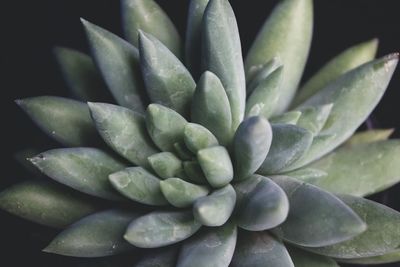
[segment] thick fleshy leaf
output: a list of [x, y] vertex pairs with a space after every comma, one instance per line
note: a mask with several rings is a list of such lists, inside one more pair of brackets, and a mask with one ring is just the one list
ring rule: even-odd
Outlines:
[[124, 237], [130, 243], [138, 247], [145, 248], [153, 248], [165, 246], [179, 242], [193, 235], [202, 225], [194, 219], [191, 211], [183, 212], [178, 211], [174, 212], [161, 211], [163, 212], [154, 212], [141, 217], [135, 220], [130, 224]]
[[56, 236], [51, 242], [43, 251], [61, 255], [79, 257], [99, 257], [116, 255], [136, 248], [122, 238], [126, 228], [131, 221], [139, 216], [138, 214], [131, 212], [116, 210], [107, 210], [86, 217], [78, 221]]
[[266, 118], [270, 118], [274, 113], [276, 109], [276, 105], [279, 104], [279, 99], [282, 92], [281, 86], [283, 79], [283, 67], [280, 67], [273, 72], [258, 84], [258, 85], [253, 91], [247, 100], [246, 105], [246, 116], [256, 116], [258, 115], [263, 116]]
[[251, 266], [252, 267], [262, 267], [266, 266], [271, 267], [295, 267], [283, 243], [278, 240], [267, 232], [239, 232], [238, 243], [230, 266], [235, 267]]
[[392, 134], [393, 134], [394, 130], [395, 129], [373, 129], [365, 131], [356, 133], [343, 144], [345, 146], [350, 146], [368, 143], [371, 143], [379, 141], [383, 141], [389, 139]]
[[100, 134], [106, 143], [122, 156], [134, 164], [142, 166], [148, 166], [147, 158], [153, 154], [158, 153], [158, 149], [157, 149], [148, 135], [143, 115], [126, 108], [114, 105], [102, 103], [88, 103], [92, 117]]
[[10, 213], [31, 221], [44, 225], [57, 228], [64, 228], [77, 220], [85, 216], [95, 212], [99, 209], [99, 203], [92, 200], [85, 195], [73, 191], [56, 184], [33, 181], [26, 182], [14, 185], [6, 189], [0, 193], [0, 209], [4, 210]]
[[272, 178], [286, 193], [289, 199], [290, 209], [289, 214], [285, 222], [275, 229], [274, 232], [285, 241], [298, 245], [309, 247], [320, 247], [339, 243], [350, 239], [360, 234], [366, 230], [367, 226], [359, 217], [366, 218], [363, 216], [359, 216], [348, 206], [338, 198], [332, 194], [316, 187], [286, 176], [277, 176]]
[[126, 197], [133, 200], [144, 204], [160, 206], [168, 204], [167, 200], [163, 197], [160, 187], [160, 179], [153, 175], [149, 172], [141, 167], [131, 167], [118, 172], [114, 173], [109, 176], [109, 179], [114, 188]]
[[210, 0], [191, 0], [189, 5], [187, 25], [186, 31], [185, 52], [185, 62], [188, 67], [193, 75], [197, 78], [200, 76], [201, 66], [201, 53], [198, 52], [201, 51], [201, 33], [202, 23], [204, 12]]
[[208, 70], [216, 74], [220, 79], [229, 99], [232, 116], [232, 129], [235, 130], [244, 117], [246, 93], [246, 83], [245, 79], [241, 45], [238, 28], [235, 16], [229, 2], [225, 0], [210, 0], [204, 14], [202, 29], [203, 59], [203, 69]]
[[289, 211], [289, 204], [288, 199], [284, 191], [276, 184], [271, 180], [269, 178], [258, 175], [253, 175], [245, 181], [235, 185], [235, 189], [237, 194], [237, 202], [236, 213], [238, 226], [249, 231], [262, 231], [273, 228], [285, 221]]
[[187, 207], [193, 204], [196, 199], [206, 196], [209, 192], [209, 189], [205, 186], [196, 185], [185, 181], [178, 178], [170, 178], [160, 182], [161, 191], [170, 204], [176, 207], [181, 208]]
[[258, 169], [264, 161], [270, 148], [272, 140], [272, 130], [268, 121], [260, 116], [255, 116], [246, 119], [240, 124], [235, 134], [233, 144], [235, 168], [235, 180], [241, 180], [245, 179], [258, 170]]
[[351, 196], [339, 196], [343, 201], [357, 213], [360, 217], [365, 219], [368, 229], [363, 233], [345, 242], [331, 246], [316, 248], [312, 248], [312, 252], [331, 257], [343, 259], [353, 259], [377, 256], [392, 252], [400, 247], [400, 213], [390, 208], [367, 199]]
[[87, 105], [84, 103], [66, 98], [50, 96], [43, 96], [39, 97], [36, 97], [18, 100], [15, 101], [45, 133], [66, 146], [86, 146], [97, 142], [97, 136], [96, 129], [91, 119]]
[[107, 91], [106, 87], [92, 59], [87, 55], [81, 52], [69, 48], [57, 47], [54, 52], [62, 73], [64, 79], [75, 96], [84, 101], [104, 101], [108, 99], [105, 95]]
[[245, 67], [246, 69], [246, 79], [251, 80], [255, 75], [250, 75], [250, 71], [254, 66], [263, 65], [278, 55], [278, 57], [284, 67], [280, 96], [275, 105], [275, 113], [280, 113], [286, 109], [294, 96], [302, 75], [308, 55], [311, 43], [313, 24], [313, 7], [312, 0], [284, 0], [276, 7], [262, 28], [247, 55]]
[[298, 267], [339, 267], [339, 265], [333, 260], [327, 257], [311, 253], [292, 246], [288, 246], [288, 250], [291, 258], [293, 261], [295, 266]]
[[249, 71], [249, 76], [255, 78], [253, 78], [247, 82], [247, 95], [248, 95], [264, 80], [273, 72], [278, 68], [282, 66], [282, 65], [279, 59], [275, 57], [268, 62], [263, 65], [253, 66]]
[[175, 267], [178, 255], [179, 249], [175, 246], [168, 246], [170, 247], [159, 249], [157, 250], [153, 249], [138, 262], [133, 266], [135, 267]]
[[108, 175], [125, 168], [127, 166], [108, 154], [98, 149], [92, 148], [67, 148], [65, 149], [55, 149], [44, 152], [35, 157], [30, 159], [33, 164], [37, 167], [45, 174], [51, 178], [76, 190], [95, 196], [112, 200], [117, 200], [121, 199], [120, 195], [117, 193], [108, 181]]
[[318, 169], [327, 173], [327, 176], [315, 180], [310, 182], [319, 187], [334, 193], [347, 194], [358, 196], [363, 196], [372, 194], [386, 189], [400, 181], [400, 140], [382, 141], [341, 147], [325, 157], [313, 163], [309, 167]]
[[173, 110], [158, 104], [150, 104], [147, 109], [146, 114], [146, 124], [148, 132], [154, 143], [163, 151], [167, 151], [174, 152], [174, 144], [177, 142], [183, 142], [183, 134], [187, 121], [178, 113]]
[[191, 238], [184, 242], [178, 260], [177, 267], [228, 267], [233, 255], [235, 249], [237, 237], [237, 227], [232, 223], [228, 223], [223, 226], [215, 228], [204, 229]]
[[143, 113], [146, 105], [146, 99], [143, 93], [143, 81], [140, 73], [139, 58], [139, 53], [138, 49], [119, 37], [110, 32], [82, 19], [82, 22], [85, 28], [93, 56], [100, 71], [113, 96], [120, 105], [134, 110], [135, 111]]
[[178, 142], [174, 143], [174, 150], [176, 154], [181, 160], [190, 161], [194, 159], [195, 157], [195, 155], [189, 150], [185, 144], [185, 142]]
[[139, 38], [140, 61], [147, 92], [153, 103], [161, 104], [174, 110], [185, 116], [189, 115], [190, 108], [190, 104], [196, 85], [190, 73], [177, 57], [166, 47], [161, 42], [151, 35], [144, 32], [140, 31]]
[[299, 111], [289, 111], [291, 112], [286, 112], [282, 114], [274, 116], [269, 119], [270, 123], [277, 124], [287, 124], [296, 125], [302, 113]]
[[201, 77], [197, 85], [192, 102], [191, 117], [192, 121], [204, 126], [216, 136], [220, 143], [225, 144], [229, 143], [232, 135], [232, 119], [231, 110], [228, 97], [222, 84], [218, 77], [214, 74], [206, 70]]
[[28, 159], [33, 157], [37, 155], [41, 152], [41, 150], [34, 148], [27, 148], [16, 152], [13, 155], [13, 159], [21, 166], [27, 171], [31, 174], [31, 178], [35, 179], [36, 178], [43, 178], [44, 176], [42, 172], [41, 172], [34, 166], [31, 163]]
[[294, 100], [292, 105], [296, 106], [302, 103], [339, 77], [345, 73], [365, 63], [374, 59], [377, 50], [378, 44], [378, 39], [374, 39], [367, 42], [365, 42], [349, 48], [334, 58], [330, 61], [323, 67], [312, 77], [308, 80], [306, 84], [300, 89]]
[[272, 124], [272, 143], [268, 154], [257, 173], [266, 174], [276, 174], [288, 168], [306, 152], [311, 145], [313, 138], [313, 136], [311, 132], [302, 128], [293, 125], [285, 124]]
[[400, 250], [398, 249], [391, 252], [390, 252], [386, 254], [378, 256], [374, 256], [370, 257], [353, 259], [338, 259], [338, 261], [351, 264], [359, 264], [370, 265], [375, 264], [373, 265], [380, 264], [392, 263], [399, 262], [400, 260]]
[[207, 180], [201, 168], [199, 163], [196, 161], [185, 161], [183, 164], [184, 169], [186, 176], [188, 180], [193, 182], [197, 184], [206, 184], [207, 182]]
[[222, 187], [228, 184], [233, 178], [234, 173], [233, 168], [232, 162], [230, 158], [229, 154], [225, 147], [219, 146], [212, 147], [200, 150], [197, 154], [198, 161], [204, 173], [207, 180], [211, 186], [217, 188]]
[[182, 52], [181, 43], [181, 39], [178, 32], [173, 23], [168, 16], [155, 1], [151, 0], [121, 0], [121, 6], [123, 22], [123, 27], [127, 40], [135, 46], [139, 46], [138, 36], [140, 29], [154, 36], [173, 52], [179, 58]]
[[218, 145], [218, 141], [214, 135], [206, 128], [198, 124], [193, 123], [189, 123], [185, 126], [184, 133], [184, 141], [186, 145], [193, 153], [197, 153], [199, 150], [210, 147]]
[[182, 177], [183, 173], [183, 168], [182, 161], [173, 154], [174, 153], [168, 152], [160, 152], [162, 153], [155, 154], [149, 157], [148, 160], [151, 166], [154, 171], [160, 178], [165, 179], [175, 177]]
[[313, 184], [317, 182], [319, 178], [320, 179], [324, 178], [329, 174], [324, 171], [318, 169], [310, 168], [302, 168], [297, 170], [285, 173], [284, 175], [292, 177], [305, 182]]
[[213, 226], [220, 226], [226, 223], [230, 217], [234, 209], [236, 201], [236, 193], [234, 189], [230, 184], [220, 189], [216, 190], [211, 194], [207, 196], [197, 199], [193, 207], [193, 213], [197, 221], [201, 222], [203, 225], [212, 227]]
[[313, 135], [314, 136], [318, 134], [321, 131], [325, 124], [328, 118], [333, 106], [333, 104], [327, 104], [325, 105], [317, 106], [313, 107], [309, 107], [301, 110], [301, 115], [299, 119], [296, 124], [298, 126], [305, 129], [310, 131]]
[[387, 56], [363, 65], [345, 74], [340, 78], [333, 82], [306, 101], [300, 108], [312, 106], [316, 106], [333, 103], [333, 106], [329, 117], [324, 127], [321, 132], [322, 135], [334, 135], [334, 137], [321, 142], [314, 142], [310, 149], [304, 157], [292, 167], [297, 168], [303, 166], [319, 158], [332, 150], [349, 138], [354, 132], [365, 120], [378, 103], [386, 89], [397, 64], [398, 60], [398, 54], [393, 54]]

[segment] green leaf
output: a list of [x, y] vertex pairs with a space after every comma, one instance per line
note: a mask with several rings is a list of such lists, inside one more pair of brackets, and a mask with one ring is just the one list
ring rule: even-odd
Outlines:
[[204, 225], [212, 227], [224, 225], [230, 217], [234, 209], [236, 201], [236, 193], [233, 187], [229, 184], [224, 187], [220, 189], [216, 190], [211, 194], [207, 196], [202, 197], [196, 200], [193, 207], [193, 212], [195, 219]]
[[233, 144], [235, 168], [235, 180], [241, 180], [245, 179], [256, 172], [264, 161], [270, 148], [272, 140], [272, 130], [268, 121], [260, 116], [256, 116], [245, 119], [239, 126], [235, 134]]
[[191, 118], [193, 122], [203, 125], [215, 135], [221, 144], [228, 144], [232, 136], [232, 119], [231, 110], [228, 97], [222, 84], [218, 77], [214, 74], [206, 70], [201, 77], [197, 85], [192, 102]]
[[235, 130], [244, 117], [246, 93], [246, 84], [239, 33], [235, 15], [228, 1], [224, 0], [211, 0], [206, 9], [204, 15], [202, 28], [203, 60], [203, 69], [213, 72], [221, 81], [229, 100], [232, 116], [232, 130]]
[[125, 168], [126, 166], [108, 154], [98, 149], [92, 148], [67, 148], [65, 149], [55, 149], [44, 152], [35, 157], [30, 159], [33, 164], [45, 174], [51, 178], [76, 190], [95, 196], [112, 200], [121, 200], [120, 196], [112, 187], [108, 180], [108, 175]]
[[390, 140], [384, 141], [347, 146], [342, 147], [337, 149], [332, 153], [310, 165], [311, 168], [315, 168], [326, 172], [327, 176], [311, 182], [317, 186], [334, 193], [349, 194], [356, 196], [363, 196], [368, 195], [385, 190], [400, 181], [400, 140]]
[[195, 156], [187, 147], [184, 142], [177, 142], [175, 143], [174, 144], [174, 150], [178, 157], [182, 160], [187, 160], [185, 161], [192, 160], [196, 157]]
[[13, 155], [13, 159], [21, 166], [27, 171], [31, 174], [33, 179], [38, 178], [43, 178], [44, 176], [36, 167], [32, 165], [30, 161], [28, 159], [37, 155], [40, 153], [40, 150], [35, 148], [26, 148], [21, 150], [14, 153]]
[[365, 120], [378, 103], [386, 89], [398, 61], [398, 54], [393, 54], [363, 65], [345, 74], [333, 82], [306, 101], [300, 108], [323, 105], [332, 103], [334, 104], [329, 117], [324, 127], [320, 133], [324, 135], [334, 135], [334, 137], [321, 142], [315, 142], [305, 156], [292, 167], [297, 168], [303, 166], [317, 159], [331, 151], [351, 136], [354, 132]]
[[153, 212], [144, 216], [140, 217], [132, 222], [128, 227], [127, 231], [124, 237], [130, 243], [138, 247], [145, 248], [154, 248], [173, 244], [181, 241], [193, 235], [202, 226], [193, 217], [191, 211], [183, 212], [178, 211], [174, 212], [160, 211], [162, 212]]
[[322, 179], [329, 175], [324, 171], [318, 169], [310, 168], [306, 167], [308, 168], [302, 168], [294, 171], [288, 172], [283, 175], [288, 176], [289, 176], [307, 183], [315, 184], [318, 179]]
[[96, 129], [91, 119], [87, 105], [84, 103], [66, 98], [50, 96], [43, 96], [17, 100], [15, 101], [45, 133], [59, 142], [66, 146], [86, 146], [97, 142], [97, 136]]
[[207, 180], [201, 168], [199, 163], [196, 161], [185, 161], [184, 163], [183, 161], [183, 166], [186, 176], [188, 179], [188, 180], [197, 184], [206, 184], [207, 182]]
[[383, 264], [399, 262], [400, 260], [400, 250], [398, 249], [383, 255], [368, 257], [364, 258], [350, 259], [338, 259], [338, 261], [351, 264], [363, 264], [367, 265], [378, 264]]
[[246, 116], [256, 116], [258, 115], [263, 116], [266, 118], [270, 118], [274, 113], [276, 109], [276, 105], [279, 104], [279, 99], [282, 92], [281, 86], [283, 79], [283, 67], [279, 67], [262, 81], [260, 81], [256, 88], [253, 90], [246, 103]]
[[367, 226], [360, 218], [366, 218], [363, 216], [359, 216], [348, 206], [338, 198], [332, 194], [312, 185], [284, 176], [276, 176], [272, 178], [286, 193], [289, 199], [290, 209], [289, 214], [285, 222], [273, 230], [277, 235], [287, 242], [306, 247], [321, 247], [346, 241], [360, 234], [366, 230]]
[[139, 58], [139, 53], [138, 49], [119, 37], [110, 32], [82, 19], [82, 22], [86, 31], [93, 56], [100, 71], [113, 96], [120, 105], [141, 113], [145, 110], [146, 100], [143, 94], [143, 81], [140, 73]]
[[107, 91], [105, 84], [96, 67], [92, 59], [87, 55], [76, 50], [60, 47], [54, 49], [55, 55], [61, 70], [61, 72], [66, 82], [74, 95], [84, 101], [104, 101], [108, 99], [105, 95]]
[[187, 121], [178, 113], [173, 110], [158, 104], [150, 104], [147, 109], [146, 114], [146, 124], [148, 132], [154, 143], [163, 151], [167, 151], [174, 152], [174, 144], [177, 142], [183, 141], [183, 134]]
[[235, 185], [235, 189], [237, 194], [237, 207], [236, 207], [238, 226], [246, 230], [253, 231], [264, 231], [275, 227], [285, 221], [289, 211], [289, 204], [288, 199], [284, 191], [276, 184], [271, 180], [269, 178], [258, 175], [253, 175], [243, 182]]
[[33, 181], [29, 181], [11, 186], [0, 193], [0, 209], [4, 210], [12, 214], [37, 223], [48, 226], [58, 228], [64, 228], [79, 219], [96, 211], [100, 203], [92, 200], [85, 195], [76, 192], [56, 184]]
[[131, 250], [135, 248], [123, 239], [123, 235], [126, 228], [131, 221], [139, 216], [138, 214], [130, 212], [117, 210], [107, 210], [86, 217], [75, 223], [55, 237], [51, 242], [43, 251], [46, 252], [67, 256], [82, 257], [99, 257], [115, 255]]
[[274, 174], [279, 173], [288, 168], [303, 155], [311, 145], [313, 138], [312, 133], [302, 128], [293, 125], [285, 124], [272, 124], [272, 131], [273, 137], [271, 146], [268, 154], [261, 166], [258, 172], [265, 175], [268, 174]]
[[277, 56], [281, 62], [285, 67], [283, 75], [283, 79], [281, 87], [280, 96], [275, 106], [274, 113], [281, 113], [288, 107], [295, 94], [298, 85], [301, 79], [310, 48], [312, 35], [313, 23], [313, 7], [312, 0], [284, 0], [275, 8], [262, 28], [249, 51], [245, 62], [246, 76], [247, 80], [251, 80], [255, 75], [250, 75], [250, 71], [254, 66], [263, 65], [273, 58]]
[[150, 34], [140, 31], [139, 38], [140, 61], [147, 92], [153, 103], [158, 103], [170, 108], [185, 116], [189, 115], [190, 108], [190, 104], [196, 85], [190, 73], [178, 58], [166, 47], [158, 40]]
[[295, 266], [298, 267], [339, 267], [339, 265], [333, 260], [327, 257], [322, 256], [308, 252], [292, 246], [288, 246], [288, 251], [289, 249], [290, 256], [293, 261]]
[[275, 124], [287, 124], [296, 125], [302, 113], [299, 111], [289, 111], [291, 112], [286, 112], [282, 114], [274, 116], [269, 119], [270, 123]]
[[313, 107], [309, 107], [301, 110], [301, 115], [297, 123], [297, 127], [298, 126], [307, 130], [308, 130], [315, 136], [321, 131], [325, 124], [329, 116], [333, 106], [333, 104], [327, 104], [325, 105], [317, 106]]
[[160, 152], [162, 153], [155, 154], [149, 157], [148, 160], [151, 166], [154, 171], [160, 178], [165, 179], [174, 177], [179, 176], [177, 177], [182, 177], [183, 170], [182, 161], [173, 154], [174, 153], [168, 152]]
[[109, 179], [113, 187], [123, 195], [128, 198], [141, 203], [149, 205], [162, 206], [168, 204], [167, 200], [166, 200], [162, 194], [160, 186], [160, 179], [153, 175], [149, 172], [141, 167], [131, 167], [115, 173], [109, 175]]
[[139, 31], [141, 30], [153, 35], [178, 57], [181, 57], [181, 39], [178, 32], [173, 23], [168, 16], [156, 2], [152, 0], [123, 0], [121, 3], [122, 16], [123, 22], [123, 27], [127, 40], [135, 46], [138, 47], [139, 43], [138, 39]]
[[217, 188], [222, 187], [228, 184], [232, 180], [234, 175], [232, 162], [230, 158], [229, 154], [225, 147], [219, 146], [212, 147], [200, 150], [197, 154], [198, 161], [204, 173], [207, 180], [211, 186]]
[[185, 62], [188, 67], [193, 75], [197, 78], [200, 76], [201, 66], [201, 53], [198, 52], [201, 51], [201, 33], [202, 23], [204, 12], [210, 0], [191, 0], [189, 5], [187, 25], [186, 31], [185, 52]]
[[296, 106], [302, 103], [342, 75], [351, 70], [365, 63], [374, 59], [378, 46], [378, 42], [377, 38], [372, 40], [368, 41], [349, 48], [331, 60], [324, 66], [302, 86], [295, 98], [292, 105]]
[[389, 139], [392, 134], [393, 134], [394, 130], [395, 129], [373, 129], [365, 131], [356, 133], [343, 144], [343, 146], [350, 146], [368, 143], [371, 143], [379, 141], [383, 141]]
[[114, 105], [102, 103], [88, 103], [92, 116], [98, 131], [106, 143], [122, 156], [134, 164], [144, 166], [148, 166], [147, 158], [153, 154], [158, 153], [158, 149], [157, 149], [148, 135], [144, 119], [142, 115], [129, 109]]
[[232, 223], [228, 223], [223, 226], [216, 228], [205, 229], [197, 234], [193, 237], [184, 242], [178, 260], [177, 267], [228, 267], [232, 259], [236, 244], [237, 236], [237, 227]]
[[138, 262], [133, 266], [136, 267], [175, 267], [178, 255], [178, 251], [177, 247], [171, 246], [165, 248], [159, 249], [155, 251], [155, 249], [152, 249], [152, 252], [147, 254]]
[[189, 123], [185, 126], [184, 133], [184, 141], [186, 145], [193, 153], [197, 153], [199, 150], [210, 147], [218, 145], [218, 141], [214, 135], [206, 128], [198, 124], [193, 123]]
[[271, 267], [295, 267], [283, 243], [278, 240], [267, 232], [239, 232], [238, 243], [230, 266], [235, 267], [251, 266], [252, 267], [262, 267], [266, 266]]
[[209, 189], [205, 186], [196, 185], [185, 181], [178, 178], [170, 178], [160, 182], [161, 191], [170, 204], [176, 207], [181, 208], [187, 207], [191, 205], [198, 199], [205, 196], [209, 193]]
[[281, 62], [280, 61], [276, 56], [269, 61], [263, 65], [260, 65], [254, 66], [249, 69], [249, 73], [248, 75], [255, 78], [253, 78], [247, 82], [247, 95], [248, 95], [264, 80], [273, 72], [278, 68], [282, 66]]
[[390, 208], [370, 200], [351, 196], [340, 196], [340, 198], [362, 218], [364, 218], [368, 227], [366, 231], [350, 240], [335, 245], [318, 248], [312, 248], [312, 252], [331, 257], [343, 259], [353, 259], [378, 256], [383, 254], [390, 253], [399, 248], [400, 244], [400, 213]]

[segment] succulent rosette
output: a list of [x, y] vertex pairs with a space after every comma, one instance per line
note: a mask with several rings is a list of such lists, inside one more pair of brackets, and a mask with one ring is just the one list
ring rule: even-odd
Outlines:
[[[376, 130], [353, 134], [366, 119], [384, 94], [398, 61], [398, 55], [394, 54], [376, 59], [377, 41], [373, 40], [352, 47], [335, 57], [297, 91], [311, 45], [313, 18], [312, 0], [283, 0], [273, 11], [259, 33], [244, 61], [237, 24], [232, 8], [227, 0], [192, 0], [190, 4], [185, 46], [172, 22], [153, 0], [121, 0], [125, 40], [87, 21], [82, 21], [88, 37], [92, 57], [70, 49], [56, 48], [56, 55], [65, 78], [78, 100], [48, 96], [17, 100], [18, 104], [42, 130], [66, 147], [50, 150], [30, 158], [31, 163], [55, 182], [32, 180], [8, 188], [0, 194], [0, 208], [40, 224], [64, 229], [43, 251], [77, 257], [102, 257], [128, 253], [139, 254], [142, 248], [148, 253], [134, 266], [224, 267], [229, 266], [272, 266], [321, 267], [338, 266], [337, 262], [368, 264], [400, 261], [400, 213], [363, 197], [384, 190], [400, 180], [400, 141], [388, 139], [392, 130]], [[103, 88], [108, 88], [117, 104], [101, 97]]]

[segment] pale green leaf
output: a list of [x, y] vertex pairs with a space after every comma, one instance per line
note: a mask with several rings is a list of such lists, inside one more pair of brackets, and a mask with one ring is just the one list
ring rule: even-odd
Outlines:
[[295, 266], [298, 267], [339, 267], [339, 265], [333, 260], [327, 257], [311, 253], [292, 246], [287, 246], [290, 256], [293, 261]]
[[302, 113], [299, 111], [289, 111], [291, 112], [286, 112], [282, 114], [274, 116], [269, 119], [270, 123], [277, 124], [287, 124], [296, 125]]
[[398, 249], [397, 249], [392, 252], [387, 253], [382, 255], [369, 257], [352, 259], [338, 259], [338, 261], [351, 264], [360, 264], [371, 265], [392, 263], [399, 262], [400, 260], [400, 250]]
[[150, 165], [154, 171], [160, 178], [165, 179], [175, 177], [182, 177], [183, 169], [182, 161], [173, 154], [174, 153], [168, 152], [160, 152], [162, 153], [155, 154], [149, 157], [148, 160], [150, 164]]
[[281, 61], [277, 58], [275, 57], [271, 59], [271, 60], [264, 64], [251, 67], [251, 69], [249, 69], [249, 74], [248, 72], [249, 77], [255, 77], [248, 81], [247, 82], [247, 95], [248, 95], [264, 80], [269, 76], [278, 68], [282, 66]]
[[189, 161], [194, 159], [195, 157], [195, 156], [187, 147], [184, 142], [180, 141], [182, 142], [178, 142], [174, 143], [174, 150], [177, 156], [182, 160]]
[[285, 173], [284, 175], [289, 176], [308, 183], [315, 184], [318, 179], [322, 179], [329, 175], [324, 171], [317, 169], [311, 168], [305, 167], [307, 168], [302, 168], [297, 170]]
[[296, 125], [309, 131], [315, 136], [322, 130], [329, 116], [333, 106], [333, 104], [327, 104], [325, 105], [318, 106], [312, 107], [308, 107], [301, 110], [301, 115], [299, 119], [296, 124]]
[[343, 145], [344, 146], [350, 146], [368, 143], [371, 143], [379, 141], [383, 141], [389, 139], [392, 134], [393, 134], [394, 130], [395, 129], [372, 129], [365, 131], [356, 133], [346, 141]]
[[189, 123], [185, 126], [184, 133], [184, 141], [186, 145], [193, 153], [197, 153], [199, 150], [210, 147], [218, 145], [218, 141], [214, 135], [206, 128], [198, 124], [193, 123]]
[[191, 205], [198, 199], [205, 196], [209, 193], [209, 189], [205, 186], [196, 185], [185, 181], [181, 179], [177, 178], [170, 178], [160, 182], [160, 187], [163, 194], [170, 204], [176, 207], [181, 208], [187, 207]]

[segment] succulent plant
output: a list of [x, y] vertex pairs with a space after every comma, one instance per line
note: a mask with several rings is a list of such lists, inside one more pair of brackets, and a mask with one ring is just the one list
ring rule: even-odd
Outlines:
[[[56, 48], [56, 55], [66, 80], [79, 101], [60, 97], [44, 96], [18, 100], [18, 104], [43, 131], [66, 147], [43, 152], [29, 159], [40, 171], [57, 182], [31, 180], [8, 188], [0, 194], [0, 208], [40, 224], [64, 229], [43, 251], [77, 257], [100, 257], [127, 253], [139, 254], [143, 248], [147, 253], [135, 266], [174, 266], [185, 267], [263, 266], [330, 267], [338, 263], [373, 264], [400, 261], [400, 213], [363, 197], [383, 190], [400, 181], [400, 140], [388, 140], [392, 130], [376, 130], [354, 133], [366, 119], [384, 94], [398, 61], [397, 53], [374, 60], [378, 41], [372, 40], [352, 47], [335, 57], [298, 90], [311, 42], [313, 21], [312, 0], [282, 0], [264, 24], [243, 63], [239, 34], [233, 10], [227, 0], [192, 0], [190, 4], [185, 46], [172, 22], [153, 0], [121, 0], [125, 40], [87, 21], [82, 20], [90, 44], [92, 57], [70, 49]], [[100, 97], [104, 88], [108, 88], [118, 105], [108, 103]]]

